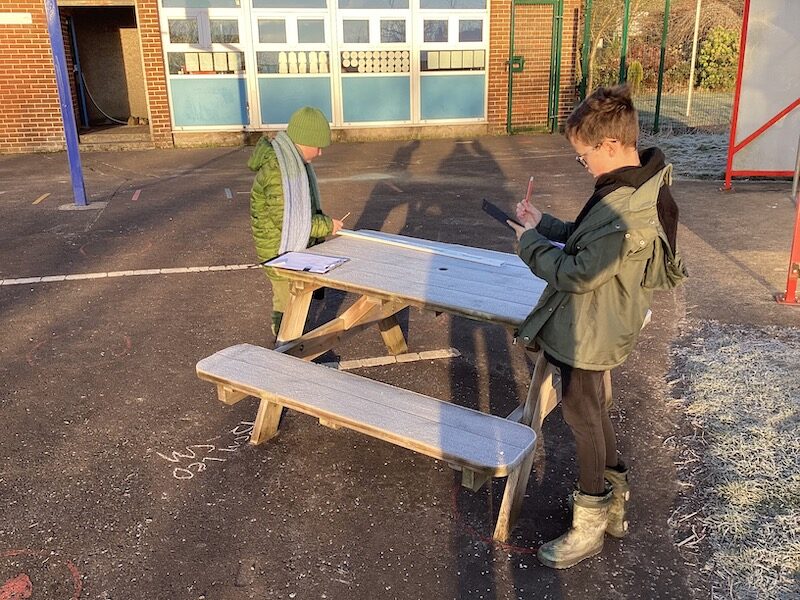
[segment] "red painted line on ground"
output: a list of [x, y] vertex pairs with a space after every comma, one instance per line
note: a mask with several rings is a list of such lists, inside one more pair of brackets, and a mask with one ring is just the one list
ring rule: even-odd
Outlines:
[[0, 589], [0, 600], [23, 600], [31, 597], [33, 593], [33, 587], [29, 578], [26, 574], [22, 573], [13, 578], [6, 581]]
[[[73, 594], [70, 600], [79, 600], [82, 589], [82, 577], [76, 566], [70, 560], [65, 560], [63, 564], [69, 572], [72, 580], [73, 590]], [[36, 552], [31, 550], [21, 549], [13, 549], [0, 552], [0, 558], [9, 558], [17, 556], [46, 557], [50, 558], [50, 553]], [[0, 595], [0, 600], [22, 600], [31, 596], [11, 596], [7, 599]], [[5, 587], [0, 590], [1, 593]], [[24, 576], [27, 580], [27, 575]]]
[[134, 193], [131, 199], [131, 201], [138, 201], [140, 195], [142, 190], [141, 189], [137, 189]]
[[493, 546], [505, 552], [519, 554], [536, 554], [538, 547], [522, 547], [495, 540], [489, 536], [485, 536], [476, 530], [464, 520], [458, 508], [457, 496], [461, 486], [454, 482], [452, 497], [453, 509], [457, 521], [470, 536], [481, 541], [490, 546]]

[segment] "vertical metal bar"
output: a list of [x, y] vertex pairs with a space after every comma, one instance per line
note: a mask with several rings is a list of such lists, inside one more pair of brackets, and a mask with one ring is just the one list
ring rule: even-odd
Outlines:
[[800, 278], [800, 201], [796, 201], [796, 205], [794, 229], [787, 276], [786, 291], [784, 295], [776, 294], [776, 300], [783, 304], [798, 305], [797, 288], [798, 278]]
[[692, 97], [694, 85], [695, 68], [698, 42], [699, 26], [699, 22], [701, 11], [701, 6], [702, 0], [696, 0], [696, 10], [692, 49], [690, 69], [688, 93], [687, 98], [686, 117], [690, 116]]
[[557, 132], [559, 128], [560, 87], [562, 51], [563, 23], [563, 18], [564, 0], [558, 0], [557, 4], [553, 6], [554, 14], [554, 25], [556, 29], [555, 35], [556, 43], [556, 52], [554, 69], [553, 98], [553, 118], [550, 131], [553, 133]]
[[513, 133], [512, 128], [512, 110], [513, 104], [512, 100], [513, 96], [513, 71], [512, 67], [513, 63], [514, 43], [515, 15], [515, 9], [516, 5], [515, 0], [511, 0], [510, 32], [509, 43], [509, 57], [507, 65], [508, 77], [507, 115], [507, 133], [509, 134]]
[[619, 83], [621, 84], [627, 81], [627, 70], [626, 59], [630, 12], [630, 0], [624, 0], [623, 20], [622, 29], [622, 36], [620, 54]]
[[800, 180], [800, 139], [799, 137], [797, 150], [795, 167], [793, 176], [792, 189], [792, 200], [796, 201], [798, 194], [798, 184]]
[[78, 145], [77, 129], [74, 115], [67, 71], [64, 44], [58, 8], [55, 0], [44, 0], [44, 5], [48, 28], [58, 90], [69, 165], [75, 204], [79, 206], [88, 206]]
[[582, 77], [579, 87], [579, 98], [581, 101], [585, 99], [587, 94], [588, 76], [591, 36], [591, 22], [592, 16], [593, 0], [585, 0], [584, 9], [584, 25], [582, 49], [581, 64]]
[[663, 87], [663, 81], [665, 61], [668, 26], [670, 7], [670, 0], [665, 0], [665, 4], [660, 56], [656, 102], [653, 129], [653, 133], [658, 133], [659, 127], [661, 100]]

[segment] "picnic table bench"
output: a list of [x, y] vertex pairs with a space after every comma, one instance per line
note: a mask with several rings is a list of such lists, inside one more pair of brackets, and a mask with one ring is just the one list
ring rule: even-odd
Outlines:
[[336, 370], [279, 352], [248, 344], [241, 344], [221, 350], [197, 363], [197, 373], [200, 378], [216, 384], [219, 399], [226, 404], [233, 404], [248, 396], [261, 398], [251, 440], [255, 445], [277, 435], [282, 408], [286, 407], [317, 418], [321, 424], [335, 429], [346, 428], [446, 462], [452, 467], [462, 472], [462, 485], [476, 491], [491, 477], [508, 477], [493, 537], [506, 542], [520, 508], [532, 466], [536, 435], [531, 428], [513, 421], [484, 413], [349, 373]]

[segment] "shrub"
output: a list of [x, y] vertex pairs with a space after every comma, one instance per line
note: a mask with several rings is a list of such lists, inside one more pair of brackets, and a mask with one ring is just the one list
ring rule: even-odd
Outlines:
[[642, 64], [638, 61], [632, 61], [628, 67], [627, 74], [627, 80], [631, 88], [633, 94], [637, 94], [640, 92], [644, 75]]
[[739, 42], [739, 35], [737, 31], [722, 27], [713, 27], [702, 43], [698, 58], [698, 85], [711, 90], [730, 90], [735, 83], [738, 62]]

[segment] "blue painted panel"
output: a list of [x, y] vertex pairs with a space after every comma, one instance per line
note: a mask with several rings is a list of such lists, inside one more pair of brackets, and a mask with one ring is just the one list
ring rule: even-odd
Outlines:
[[247, 97], [245, 81], [240, 78], [210, 78], [206, 79], [194, 78], [172, 77], [170, 81], [175, 126], [246, 125], [249, 121], [247, 113]]
[[304, 106], [311, 106], [319, 108], [328, 119], [332, 122], [332, 109], [330, 77], [259, 77], [258, 81], [260, 102], [261, 119], [263, 124], [281, 124], [288, 123], [290, 117], [295, 110]]
[[463, 74], [465, 75], [421, 76], [421, 116], [422, 120], [439, 119], [472, 118], [485, 118], [485, 74]]
[[344, 122], [410, 121], [410, 76], [375, 77], [363, 76], [342, 78], [343, 110]]

